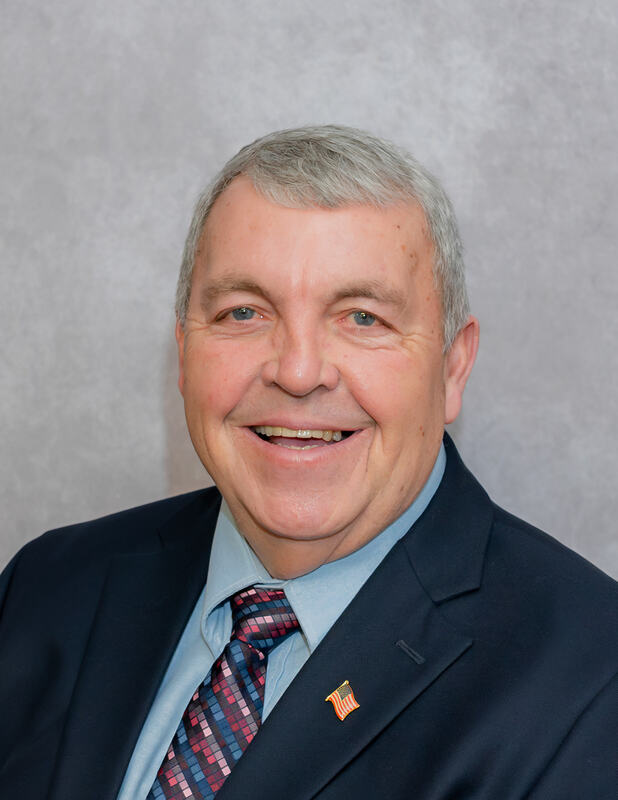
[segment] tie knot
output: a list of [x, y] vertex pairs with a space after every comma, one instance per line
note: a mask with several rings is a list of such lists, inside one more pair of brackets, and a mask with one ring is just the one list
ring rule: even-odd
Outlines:
[[231, 598], [231, 604], [233, 619], [233, 637], [253, 646], [257, 650], [268, 652], [275, 644], [279, 640], [299, 629], [299, 624], [282, 589], [268, 589], [251, 587], [238, 593]]

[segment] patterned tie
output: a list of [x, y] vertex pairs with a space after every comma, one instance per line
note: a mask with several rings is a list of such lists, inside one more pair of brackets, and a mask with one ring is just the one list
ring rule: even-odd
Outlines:
[[213, 798], [256, 733], [261, 722], [268, 651], [300, 627], [283, 591], [251, 587], [231, 597], [233, 628], [231, 640], [213, 666], [210, 674], [196, 691], [185, 711], [147, 800], [203, 800]]

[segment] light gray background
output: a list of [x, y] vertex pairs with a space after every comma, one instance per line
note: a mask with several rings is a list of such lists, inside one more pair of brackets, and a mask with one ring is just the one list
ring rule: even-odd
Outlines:
[[81, 520], [204, 485], [208, 480], [191, 449], [176, 388], [172, 305], [178, 261], [193, 202], [206, 180], [240, 146], [270, 130], [306, 123], [340, 122], [367, 128], [408, 147], [444, 180], [457, 209], [466, 246], [471, 299], [482, 326], [481, 352], [454, 435], [464, 457], [498, 503], [544, 528], [612, 574], [618, 575], [616, 475], [617, 471], [618, 281], [616, 277], [618, 12], [615, 0], [419, 0], [310, 0], [61, 0], [3, 0], [0, 49], [2, 90], [0, 227], [1, 231], [2, 409], [0, 495], [3, 510], [0, 565], [24, 542], [47, 528]]

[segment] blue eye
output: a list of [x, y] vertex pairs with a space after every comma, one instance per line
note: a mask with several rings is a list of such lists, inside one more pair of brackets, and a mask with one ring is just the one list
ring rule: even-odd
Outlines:
[[365, 326], [367, 327], [373, 325], [377, 319], [373, 315], [367, 312], [363, 311], [356, 311], [353, 315], [355, 322], [360, 326]]
[[240, 307], [235, 309], [231, 312], [234, 319], [238, 321], [243, 321], [251, 319], [256, 313], [253, 309], [246, 307]]

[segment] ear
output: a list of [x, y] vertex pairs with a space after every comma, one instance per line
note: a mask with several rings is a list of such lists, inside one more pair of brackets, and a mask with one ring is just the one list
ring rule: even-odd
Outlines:
[[465, 325], [458, 333], [444, 360], [445, 412], [445, 424], [449, 424], [455, 420], [461, 409], [463, 393], [469, 376], [475, 361], [479, 342], [479, 321], [471, 315]]
[[178, 366], [179, 370], [178, 379], [178, 386], [181, 394], [184, 396], [184, 340], [185, 334], [183, 326], [180, 320], [177, 318], [175, 329], [175, 335], [177, 343], [178, 353]]

